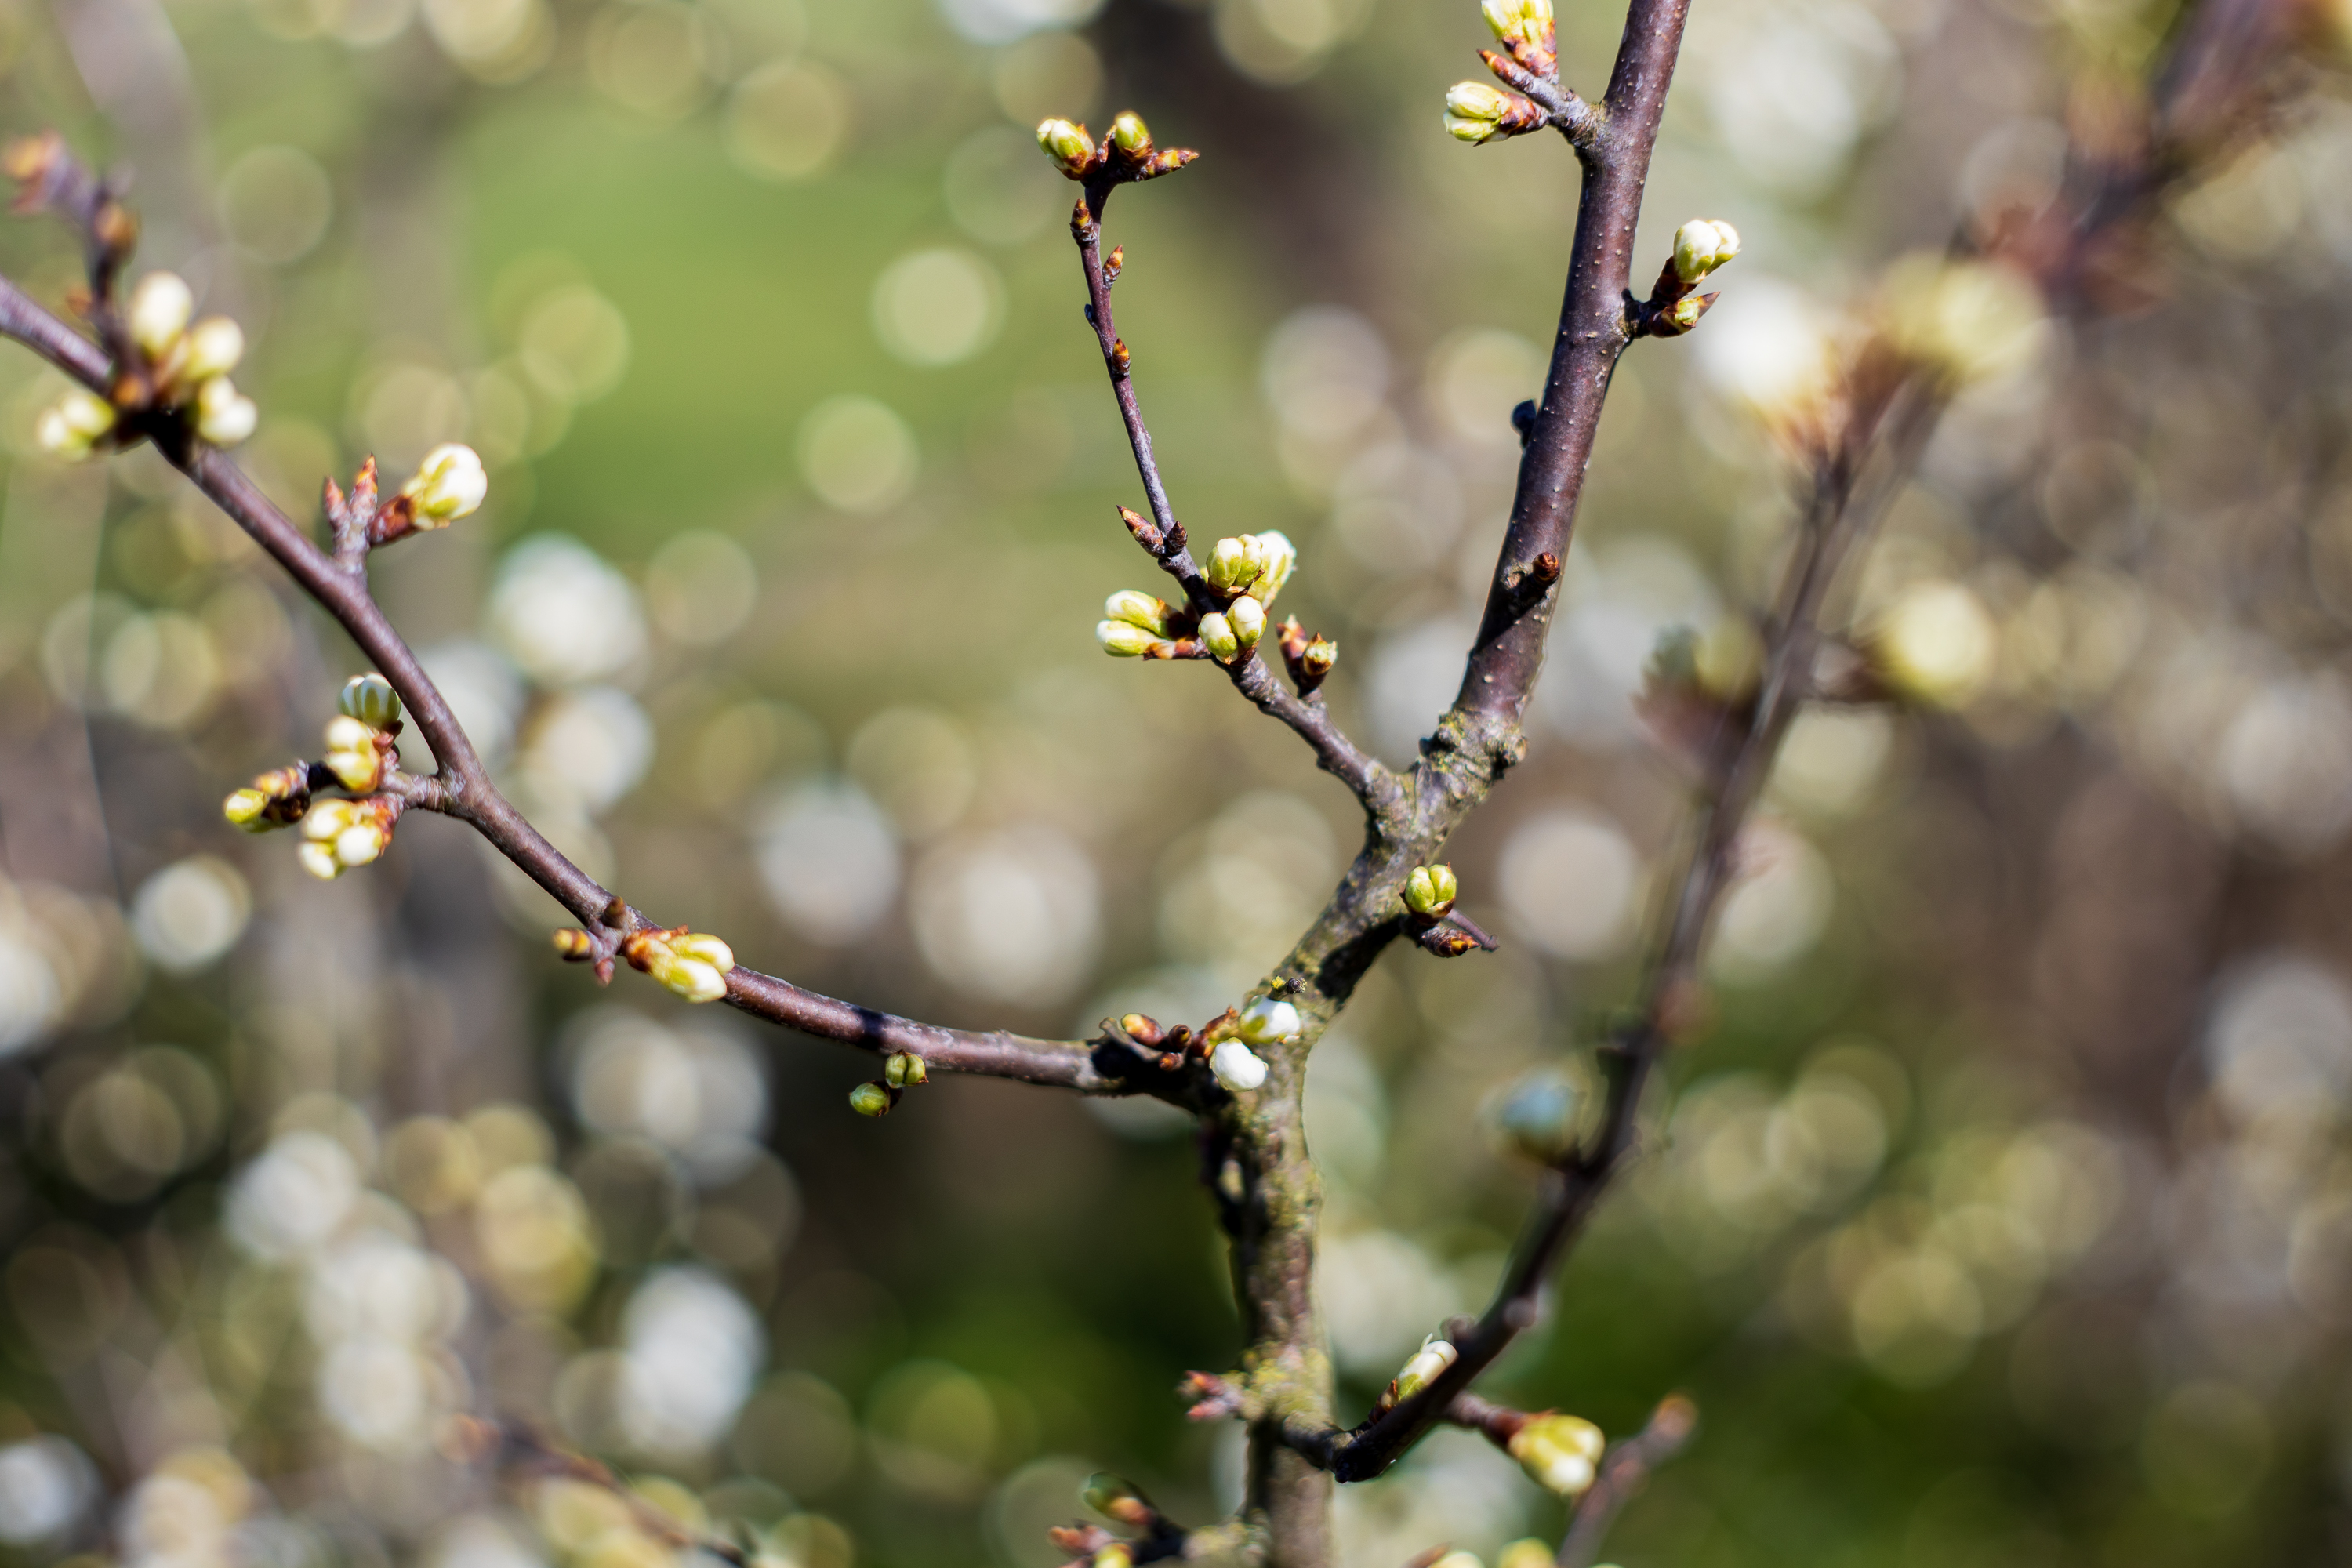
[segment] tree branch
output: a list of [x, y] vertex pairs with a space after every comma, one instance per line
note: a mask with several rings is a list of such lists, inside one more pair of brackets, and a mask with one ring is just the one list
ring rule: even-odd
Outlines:
[[1595, 1485], [1580, 1499], [1556, 1558], [1557, 1568], [1591, 1568], [1618, 1515], [1643, 1489], [1652, 1472], [1679, 1454], [1697, 1431], [1697, 1407], [1684, 1395], [1671, 1395], [1657, 1406], [1641, 1434], [1613, 1445], [1605, 1455]]

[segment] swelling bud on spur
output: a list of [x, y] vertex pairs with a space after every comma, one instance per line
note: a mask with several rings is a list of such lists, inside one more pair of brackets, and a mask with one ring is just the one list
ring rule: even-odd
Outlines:
[[72, 388], [40, 416], [36, 427], [37, 443], [44, 452], [73, 462], [88, 458], [98, 441], [113, 429], [118, 416], [110, 403], [81, 388]]
[[628, 962], [689, 1003], [707, 1003], [723, 999], [728, 990], [725, 977], [736, 964], [730, 947], [718, 936], [679, 929], [638, 932], [623, 944], [622, 954]]
[[900, 1089], [928, 1083], [928, 1070], [925, 1059], [908, 1051], [890, 1054], [885, 1063], [885, 1081], [888, 1087]]
[[229, 374], [241, 360], [246, 345], [243, 331], [234, 320], [216, 316], [197, 322], [186, 336], [175, 375], [185, 382], [200, 384]]
[[1244, 652], [1254, 649], [1263, 637], [1266, 624], [1266, 611], [1257, 599], [1249, 595], [1244, 595], [1233, 600], [1225, 614], [1238, 649]]
[[380, 788], [389, 769], [389, 735], [350, 715], [339, 715], [328, 723], [325, 732], [326, 752], [320, 760], [344, 788], [356, 795], [365, 795]]
[[1597, 1467], [1606, 1446], [1605, 1436], [1595, 1424], [1573, 1415], [1545, 1414], [1530, 1417], [1507, 1441], [1507, 1449], [1532, 1479], [1557, 1494], [1573, 1500], [1591, 1489], [1597, 1476]]
[[1198, 628], [1200, 639], [1218, 663], [1231, 664], [1241, 654], [1242, 647], [1233, 623], [1224, 613], [1212, 613], [1201, 618]]
[[1543, 110], [1528, 99], [1480, 82], [1465, 80], [1455, 84], [1447, 91], [1444, 124], [1449, 135], [1475, 146], [1497, 138], [1519, 134], [1542, 127], [1546, 119]]
[[1085, 127], [1064, 119], [1049, 118], [1038, 124], [1036, 134], [1040, 147], [1067, 178], [1083, 179], [1095, 155], [1095, 145]]
[[204, 382], [198, 390], [194, 405], [196, 434], [215, 447], [226, 447], [237, 446], [252, 435], [257, 424], [257, 408], [253, 400], [239, 394], [229, 378], [223, 374]]
[[193, 316], [194, 296], [189, 285], [180, 276], [164, 270], [145, 274], [131, 291], [126, 321], [132, 340], [152, 361], [162, 362], [177, 346]]
[[1239, 1037], [1251, 1046], [1287, 1044], [1297, 1040], [1303, 1029], [1303, 1019], [1297, 1006], [1290, 1002], [1271, 997], [1260, 997], [1248, 1004], [1239, 1014], [1234, 1029]]
[[1268, 1065], [1238, 1038], [1227, 1038], [1217, 1045], [1211, 1053], [1210, 1064], [1213, 1075], [1220, 1085], [1230, 1092], [1247, 1092], [1261, 1087], [1268, 1075]]
[[1458, 896], [1458, 881], [1449, 865], [1418, 866], [1410, 873], [1403, 889], [1403, 900], [1413, 914], [1428, 919], [1440, 919], [1451, 911]]
[[1673, 260], [1676, 276], [1685, 286], [1696, 284], [1739, 254], [1740, 241], [1737, 230], [1728, 223], [1708, 220], [1693, 220], [1684, 224], [1675, 235]]
[[1116, 117], [1112, 124], [1110, 137], [1113, 147], [1129, 161], [1139, 162], [1149, 159], [1154, 150], [1153, 142], [1145, 122], [1132, 110], [1123, 110]]
[[1556, 22], [1551, 0], [1484, 0], [1481, 12], [1496, 38], [1515, 50], [1532, 49], [1549, 52], [1556, 41]]
[[1095, 632], [1097, 641], [1106, 652], [1115, 657], [1141, 657], [1163, 639], [1150, 630], [1122, 620], [1106, 619], [1097, 623]]
[[1394, 1398], [1398, 1403], [1410, 1398], [1427, 1387], [1458, 1359], [1458, 1351], [1450, 1342], [1432, 1336], [1428, 1338], [1400, 1372], [1393, 1382]]
[[869, 1081], [856, 1086], [849, 1092], [848, 1099], [851, 1109], [859, 1115], [875, 1118], [885, 1116], [891, 1110], [893, 1101], [889, 1089], [880, 1082]]
[[425, 531], [438, 529], [475, 512], [487, 496], [488, 479], [481, 458], [470, 447], [451, 442], [433, 448], [399, 493], [412, 501], [415, 529]]
[[1120, 622], [1148, 631], [1157, 637], [1164, 638], [1170, 635], [1171, 609], [1166, 602], [1153, 595], [1136, 590], [1122, 590], [1110, 595], [1105, 602], [1104, 614], [1110, 621]]
[[379, 673], [371, 672], [352, 678], [345, 683], [338, 698], [339, 712], [375, 730], [387, 731], [401, 720], [402, 707], [396, 692], [388, 680]]

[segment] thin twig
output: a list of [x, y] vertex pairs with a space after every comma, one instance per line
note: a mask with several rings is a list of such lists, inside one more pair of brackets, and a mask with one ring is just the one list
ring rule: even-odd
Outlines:
[[1659, 1405], [1640, 1434], [1613, 1445], [1603, 1458], [1597, 1479], [1579, 1501], [1556, 1558], [1557, 1568], [1591, 1568], [1618, 1515], [1643, 1489], [1652, 1472], [1676, 1456], [1689, 1442], [1697, 1429], [1697, 1408], [1686, 1396], [1672, 1395]]

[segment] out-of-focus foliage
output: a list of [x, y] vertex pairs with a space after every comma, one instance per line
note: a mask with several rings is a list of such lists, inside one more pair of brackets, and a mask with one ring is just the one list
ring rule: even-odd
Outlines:
[[[1148, 578], [1111, 510], [1134, 490], [1034, 121], [1136, 107], [1201, 164], [1116, 202], [1123, 327], [1177, 505], [1198, 536], [1279, 527], [1302, 546], [1286, 605], [1342, 645], [1331, 700], [1393, 761], [1451, 696], [1512, 489], [1511, 405], [1539, 388], [1574, 195], [1564, 148], [1451, 143], [1437, 99], [1483, 37], [1474, 6], [1324, 0], [130, 0], [0, 10], [9, 131], [48, 125], [139, 169], [143, 253], [246, 324], [257, 473], [303, 517], [325, 475], [466, 439], [492, 468], [482, 514], [377, 563], [378, 589], [521, 805], [592, 873], [803, 984], [941, 1021], [1082, 1032], [1108, 1011], [1205, 1019], [1280, 956], [1354, 847], [1349, 804], [1294, 742], [1193, 668], [1106, 660], [1088, 635], [1103, 594]], [[805, 1566], [1045, 1563], [1087, 1472], [1108, 1464], [1198, 1522], [1238, 1495], [1238, 1433], [1184, 1424], [1170, 1387], [1233, 1354], [1235, 1322], [1181, 1122], [1155, 1109], [942, 1079], [874, 1123], [843, 1100], [870, 1063], [554, 963], [547, 900], [449, 823], [412, 819], [383, 863], [325, 888], [216, 817], [225, 791], [310, 742], [356, 656], [152, 454], [68, 469], [29, 454], [50, 376], [0, 354], [0, 1544], [29, 1563], [89, 1552], [145, 1568], [424, 1561], [448, 1568], [650, 1568], [668, 1554], [611, 1493], [470, 1465], [450, 1416], [488, 1413], [623, 1465], [651, 1506]], [[1706, 1429], [1626, 1517], [1612, 1553], [1633, 1564], [2290, 1563], [2342, 1551], [2351, 1284], [2352, 489], [2344, 471], [2352, 116], [2326, 82], [2228, 165], [2201, 175], [2121, 282], [2146, 297], [2109, 325], [2041, 334], [1955, 408], [1843, 611], [1940, 706], [1821, 711], [1798, 725], [1715, 949], [1716, 1025], [1675, 1062], [1648, 1152], [1496, 1390], [1630, 1430], [1670, 1387], [1696, 1396]], [[1745, 250], [1698, 333], [1628, 355], [1604, 423], [1528, 763], [1452, 851], [1465, 900], [1507, 945], [1454, 963], [1394, 951], [1313, 1062], [1308, 1122], [1330, 1194], [1322, 1282], [1347, 1399], [1368, 1400], [1431, 1329], [1490, 1288], [1530, 1180], [1495, 1129], [1505, 1091], [1532, 1073], [1566, 1109], [1675, 856], [1683, 783], [1633, 714], [1643, 661], [1675, 626], [1724, 637], [1766, 593], [1791, 519], [1772, 421], [1889, 259], [2053, 187], [2070, 110], [2145, 69], [2170, 11], [2126, 0], [1712, 0], [1697, 8], [1651, 189], [1639, 276], [1695, 213], [1735, 221]], [[1350, 1565], [1557, 1530], [1558, 1509], [1479, 1439], [1449, 1432], [1340, 1506]], [[75, 279], [62, 234], [10, 223], [0, 261], [54, 305]], [[1596, 90], [1619, 19], [1599, 4], [1563, 17], [1566, 75]]]

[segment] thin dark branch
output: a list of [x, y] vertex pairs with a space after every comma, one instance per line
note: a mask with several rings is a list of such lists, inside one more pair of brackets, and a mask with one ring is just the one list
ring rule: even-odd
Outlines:
[[1579, 1502], [1556, 1558], [1557, 1568], [1591, 1568], [1619, 1513], [1642, 1491], [1653, 1471], [1680, 1453], [1697, 1431], [1697, 1407], [1684, 1395], [1671, 1395], [1657, 1406], [1641, 1434], [1613, 1445], [1604, 1457], [1595, 1484]]

